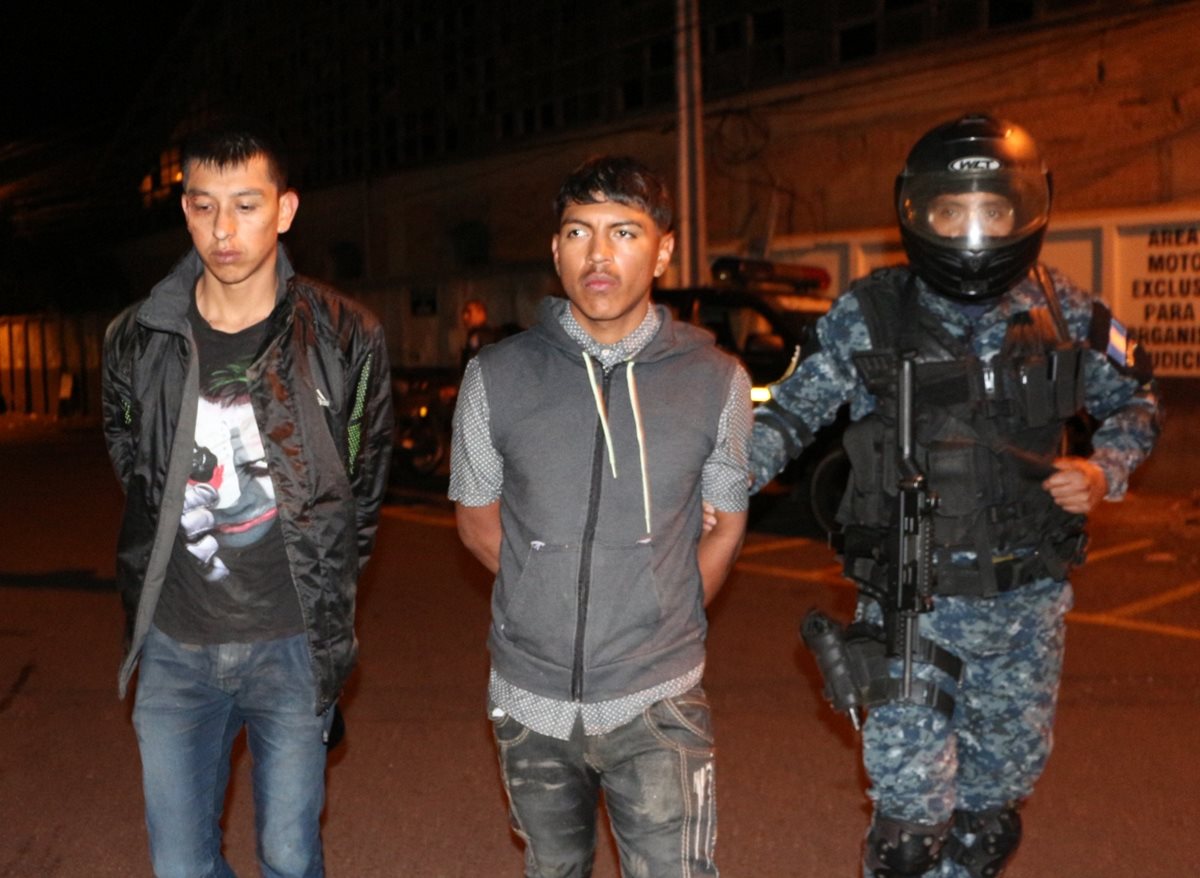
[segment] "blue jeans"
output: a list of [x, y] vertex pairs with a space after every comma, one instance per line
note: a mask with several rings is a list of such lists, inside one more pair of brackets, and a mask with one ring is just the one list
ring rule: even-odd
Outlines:
[[265, 878], [320, 878], [324, 875], [319, 819], [324, 803], [325, 735], [333, 710], [319, 716], [314, 713], [314, 683], [305, 634], [264, 642], [193, 645], [178, 642], [152, 627], [141, 656], [133, 720], [140, 748], [151, 857], [156, 878], [231, 878], [234, 874], [222, 855], [220, 820], [230, 769], [231, 747], [244, 725], [251, 757], [259, 863]]
[[708, 700], [699, 686], [683, 695], [658, 701], [633, 720], [609, 733], [585, 736], [579, 723], [569, 741], [542, 736], [506, 715], [492, 717], [502, 777], [509, 800], [513, 828], [526, 844], [525, 878], [586, 878], [592, 871], [596, 838], [596, 808], [602, 790], [613, 834], [617, 841], [623, 878], [714, 876], [718, 874], [713, 858], [716, 830], [713, 741]]

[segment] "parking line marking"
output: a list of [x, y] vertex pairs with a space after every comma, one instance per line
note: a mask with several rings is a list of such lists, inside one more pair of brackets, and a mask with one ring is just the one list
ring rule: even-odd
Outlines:
[[1200, 641], [1200, 629], [1193, 629], [1114, 616], [1104, 613], [1100, 614], [1080, 613], [1072, 611], [1066, 617], [1069, 622], [1073, 622], [1107, 627], [1118, 628], [1162, 635], [1185, 639]]
[[1113, 546], [1093, 552], [1088, 552], [1087, 562], [1097, 561], [1151, 547], [1154, 543], [1153, 539], [1147, 538]]
[[1196, 581], [1156, 595], [1137, 601], [1132, 602], [1108, 611], [1105, 615], [1114, 616], [1131, 616], [1188, 598], [1200, 592], [1200, 581]]
[[[1080, 623], [1160, 634], [1185, 639], [1200, 640], [1200, 630], [1131, 619], [1127, 616], [1190, 597], [1200, 592], [1200, 580], [1151, 598], [1128, 604], [1106, 613], [1095, 614], [1071, 612], [1066, 619]], [[855, 588], [854, 583], [842, 577], [842, 565], [828, 565], [819, 568], [802, 570], [798, 568], [738, 561], [734, 569], [779, 579], [840, 588]], [[385, 517], [440, 527], [455, 528], [456, 524], [453, 514], [416, 511], [406, 507], [384, 506], [380, 513]], [[805, 538], [789, 538], [756, 544], [743, 551], [743, 555], [797, 547], [816, 542]], [[1097, 560], [1146, 548], [1153, 544], [1153, 540], [1145, 539], [1111, 547], [1091, 555], [1091, 560]]]

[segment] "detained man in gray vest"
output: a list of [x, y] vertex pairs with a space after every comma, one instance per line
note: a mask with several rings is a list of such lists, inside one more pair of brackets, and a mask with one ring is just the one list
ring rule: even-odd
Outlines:
[[[714, 753], [709, 706], [702, 685], [707, 604], [723, 582], [741, 545], [747, 518], [749, 379], [737, 361], [716, 349], [711, 335], [673, 319], [665, 308], [651, 303], [651, 286], [666, 269], [674, 248], [670, 199], [664, 182], [631, 158], [599, 157], [569, 174], [556, 197], [557, 226], [550, 247], [567, 298], [547, 297], [532, 329], [485, 348], [467, 366], [455, 415], [450, 488], [462, 542], [496, 577], [491, 597], [489, 711], [514, 829], [525, 842], [527, 878], [591, 874], [599, 796], [603, 793], [625, 876], [715, 875]], [[715, 507], [716, 525], [702, 535], [702, 500]]]

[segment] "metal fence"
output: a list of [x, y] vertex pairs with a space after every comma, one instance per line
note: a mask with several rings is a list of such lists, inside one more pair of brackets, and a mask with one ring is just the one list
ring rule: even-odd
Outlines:
[[0, 414], [7, 417], [64, 418], [98, 417], [100, 413], [100, 373], [103, 336], [108, 318], [98, 314], [68, 315], [48, 313], [0, 317]]

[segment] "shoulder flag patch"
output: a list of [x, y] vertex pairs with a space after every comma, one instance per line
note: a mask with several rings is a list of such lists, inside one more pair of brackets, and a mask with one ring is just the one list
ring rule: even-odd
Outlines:
[[1148, 353], [1130, 334], [1125, 326], [1113, 316], [1106, 306], [1096, 301], [1093, 305], [1092, 319], [1089, 334], [1089, 345], [1093, 350], [1104, 353], [1118, 370], [1143, 382], [1150, 380], [1153, 376], [1151, 359]]
[[1131, 343], [1126, 328], [1113, 316], [1110, 320], [1106, 353], [1116, 364], [1127, 369], [1133, 360], [1131, 345], [1135, 346], [1136, 342]]

